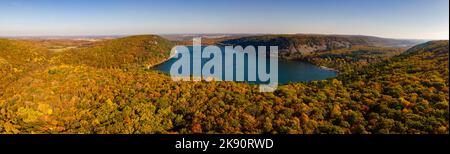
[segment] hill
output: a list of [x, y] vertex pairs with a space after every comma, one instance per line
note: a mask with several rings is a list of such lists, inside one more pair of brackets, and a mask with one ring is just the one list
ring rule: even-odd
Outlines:
[[126, 68], [147, 67], [161, 62], [169, 57], [170, 51], [173, 45], [171, 42], [159, 36], [153, 35], [143, 35], [141, 36], [133, 36], [109, 40], [98, 42], [90, 47], [73, 49], [63, 52], [56, 53], [56, 55], [52, 58], [51, 62], [55, 64], [68, 64], [77, 65], [81, 64], [101, 68]]
[[236, 39], [248, 36], [256, 36], [252, 34], [167, 34], [165, 35], [161, 35], [161, 37], [165, 38], [176, 43], [176, 44], [181, 45], [191, 46], [193, 42], [192, 43], [193, 38], [202, 38], [202, 45], [215, 45], [219, 43], [227, 40]]
[[46, 65], [49, 54], [47, 50], [39, 45], [32, 42], [26, 41], [11, 40], [5, 39], [0, 39], [0, 91], [6, 86], [10, 83], [13, 82], [31, 70], [38, 69]]
[[234, 39], [226, 40], [219, 43], [225, 45], [237, 45], [246, 46], [250, 45], [259, 46], [261, 45], [266, 46], [279, 46], [279, 57], [286, 59], [296, 59], [305, 55], [309, 54], [323, 51], [327, 51], [345, 48], [349, 48], [353, 46], [360, 46], [383, 47], [410, 47], [414, 45], [418, 44], [419, 41], [409, 40], [404, 40], [390, 39], [375, 37], [368, 36], [350, 35], [324, 35], [296, 34], [292, 35], [269, 35], [253, 36], [245, 37]]
[[334, 69], [340, 71], [340, 72], [353, 71], [357, 70], [368, 65], [384, 61], [389, 59], [400, 54], [406, 50], [405, 48], [381, 47], [361, 46], [357, 45], [352, 47], [333, 50], [312, 53], [307, 55], [303, 55], [295, 59], [297, 59], [309, 62], [316, 65]]
[[[354, 92], [359, 92], [353, 94], [352, 99], [369, 106], [366, 116], [366, 120], [372, 123], [374, 129], [381, 129], [376, 132], [383, 133], [403, 132], [410, 133], [441, 132], [448, 131], [449, 110], [448, 100], [449, 102], [449, 54], [448, 41], [433, 41], [418, 45], [408, 50], [402, 54], [394, 57], [386, 61], [371, 65], [361, 70], [354, 72], [341, 74], [337, 79], [343, 81], [343, 84], [348, 85], [348, 90]], [[384, 128], [386, 122], [390, 123], [391, 130]]]

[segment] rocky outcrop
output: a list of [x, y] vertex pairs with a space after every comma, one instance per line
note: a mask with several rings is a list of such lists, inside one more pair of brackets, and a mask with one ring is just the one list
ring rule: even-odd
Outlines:
[[298, 34], [294, 35], [269, 35], [255, 36], [245, 37], [223, 41], [219, 44], [226, 45], [236, 45], [247, 46], [251, 45], [256, 46], [278, 46], [279, 50], [279, 57], [286, 59], [296, 59], [302, 56], [317, 52], [327, 51], [332, 50], [344, 48], [349, 48], [356, 45], [371, 46], [396, 47], [409, 47], [417, 44], [420, 41], [390, 39], [367, 36], [334, 35], [311, 35]]

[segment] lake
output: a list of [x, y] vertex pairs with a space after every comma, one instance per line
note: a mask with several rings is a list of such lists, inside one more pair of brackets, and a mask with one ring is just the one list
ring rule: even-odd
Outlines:
[[[294, 61], [278, 60], [278, 84], [284, 84], [298, 82], [306, 82], [316, 80], [323, 80], [329, 78], [337, 76], [337, 72], [319, 67], [306, 62], [298, 61]], [[161, 71], [169, 74], [172, 64], [178, 60], [181, 56], [177, 58], [172, 58], [160, 64], [153, 67], [153, 69]], [[257, 79], [257, 81], [248, 81], [248, 77], [247, 73], [249, 69], [253, 69], [257, 70], [257, 66], [248, 66], [247, 63], [248, 62], [247, 57], [249, 56], [245, 56], [245, 64], [244, 68], [245, 74], [245, 81], [249, 83], [259, 84], [262, 83], [268, 83], [266, 82], [262, 82]], [[224, 63], [224, 59], [230, 57], [225, 57], [224, 51], [224, 47], [220, 47], [222, 51], [222, 61], [223, 63], [222, 70], [223, 77], [227, 73], [224, 67], [228, 67]], [[202, 58], [202, 66], [212, 58]], [[191, 68], [192, 73], [192, 62], [195, 57], [191, 56], [191, 62], [190, 60]], [[192, 56], [192, 50], [193, 50], [192, 46], [188, 47]], [[235, 67], [236, 62], [232, 63]], [[236, 81], [235, 76], [234, 77], [233, 81]], [[233, 71], [236, 72], [236, 70], [234, 67]]]

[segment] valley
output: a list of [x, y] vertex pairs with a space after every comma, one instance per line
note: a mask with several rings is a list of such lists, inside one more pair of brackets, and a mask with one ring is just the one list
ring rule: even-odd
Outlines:
[[281, 59], [293, 61], [298, 60], [338, 70], [339, 74], [333, 78], [303, 82], [288, 83], [279, 87], [274, 93], [260, 93], [256, 85], [234, 82], [175, 82], [165, 73], [148, 68], [169, 58], [170, 49], [177, 44], [186, 44], [186, 40], [168, 40], [164, 37], [153, 35], [131, 36], [94, 41], [78, 40], [38, 41], [25, 39], [0, 39], [0, 133], [35, 133], [136, 134], [175, 133], [188, 134], [192, 133], [281, 134], [411, 134], [447, 134], [449, 126], [449, 106], [448, 41], [432, 41], [418, 45], [415, 41], [395, 40], [356, 36], [340, 36], [302, 35], [273, 35], [212, 37], [207, 44], [238, 45], [276, 45], [280, 46]]

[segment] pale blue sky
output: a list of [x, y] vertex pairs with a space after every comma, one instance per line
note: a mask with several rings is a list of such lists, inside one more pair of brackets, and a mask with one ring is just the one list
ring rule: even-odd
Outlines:
[[449, 39], [449, 0], [443, 0], [163, 0], [159, 1], [155, 0], [147, 1], [133, 0], [0, 0], [0, 36], [33, 35], [116, 35], [184, 33], [308, 33], [331, 34], [348, 34], [369, 35], [396, 38], [434, 39]]

